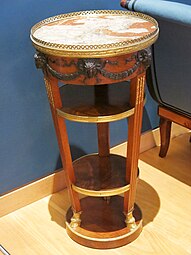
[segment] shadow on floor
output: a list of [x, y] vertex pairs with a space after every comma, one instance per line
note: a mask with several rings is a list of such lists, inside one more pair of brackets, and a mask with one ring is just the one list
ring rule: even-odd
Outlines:
[[136, 196], [136, 202], [142, 211], [143, 225], [144, 226], [148, 224], [154, 220], [157, 215], [160, 208], [160, 199], [158, 194], [152, 186], [143, 180], [141, 178], [138, 182]]

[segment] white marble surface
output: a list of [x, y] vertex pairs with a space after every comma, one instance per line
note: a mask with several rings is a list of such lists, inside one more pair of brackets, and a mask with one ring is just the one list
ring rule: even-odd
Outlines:
[[46, 42], [53, 43], [68, 45], [91, 45], [108, 44], [131, 40], [144, 36], [154, 31], [157, 28], [149, 21], [144, 20], [138, 17], [127, 16], [117, 15], [111, 15], [95, 14], [97, 15], [82, 16], [72, 17], [59, 20], [48, 24], [41, 27], [34, 32], [33, 36], [38, 39], [42, 40]]

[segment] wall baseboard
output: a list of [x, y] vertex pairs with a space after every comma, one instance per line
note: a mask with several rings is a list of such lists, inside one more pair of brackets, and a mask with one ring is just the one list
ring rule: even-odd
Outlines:
[[[143, 152], [153, 148], [153, 147], [160, 146], [160, 132], [159, 128], [155, 128], [157, 129], [150, 130], [143, 133], [142, 133], [141, 137], [140, 148], [140, 153], [144, 153]], [[171, 139], [185, 133], [189, 132], [189, 129], [186, 128], [179, 125], [175, 123], [172, 123], [171, 134]], [[123, 143], [118, 145], [112, 148], [111, 151], [112, 153], [119, 154], [125, 156], [126, 156], [127, 142], [125, 142]]]
[[[59, 169], [61, 170], [41, 179], [33, 182], [23, 187], [19, 188], [0, 197], [0, 217], [1, 217], [16, 210], [36, 201], [44, 197], [48, 196], [65, 188], [66, 187], [65, 174], [64, 169]], [[160, 145], [160, 139], [159, 128], [146, 132], [141, 135], [141, 139], [140, 152], [141, 153], [154, 147]], [[123, 143], [118, 145], [110, 149], [112, 153], [118, 154], [126, 156], [127, 141]], [[185, 128], [173, 123], [172, 128], [171, 137], [175, 137], [189, 131]]]
[[66, 187], [65, 175], [63, 169], [60, 169], [60, 171], [58, 171], [39, 180], [33, 182], [15, 190], [8, 193], [0, 197], [0, 217], [1, 217], [16, 210], [34, 202], [46, 196], [50, 195], [63, 189]]

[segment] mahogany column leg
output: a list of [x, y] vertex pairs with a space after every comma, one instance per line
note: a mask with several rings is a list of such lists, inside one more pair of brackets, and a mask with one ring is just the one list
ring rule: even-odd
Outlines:
[[99, 156], [102, 157], [108, 157], [110, 152], [110, 148], [109, 133], [109, 123], [98, 123], [97, 125], [98, 141], [98, 148]]
[[[101, 182], [104, 182], [105, 179], [109, 178], [111, 174], [110, 163], [109, 155], [110, 153], [110, 148], [109, 129], [109, 123], [105, 122], [106, 123], [97, 123], [98, 144], [99, 163], [100, 175], [99, 177]], [[108, 91], [108, 87], [106, 86], [94, 86], [95, 100], [95, 104], [98, 106], [104, 102], [107, 104], [109, 100]], [[111, 198], [107, 197], [105, 199], [108, 203], [110, 199]]]
[[138, 161], [140, 146], [140, 138], [141, 134], [142, 120], [144, 101], [144, 97], [145, 75], [145, 71], [143, 73], [132, 79], [130, 83], [130, 103], [132, 107], [135, 107], [135, 111], [133, 115], [128, 119], [128, 136], [127, 159], [127, 163], [126, 167], [127, 169], [127, 173], [126, 177], [128, 182], [130, 183], [130, 190], [124, 194], [124, 212], [126, 215], [126, 222], [128, 226], [132, 229], [136, 227], [134, 218], [132, 213], [133, 213], [135, 199], [138, 168]]
[[[106, 123], [97, 123], [98, 144], [98, 152], [100, 157], [108, 157], [110, 152], [110, 148], [109, 133], [109, 123], [105, 122]], [[108, 90], [108, 87], [106, 86], [94, 86], [95, 103], [97, 106], [102, 105], [102, 103], [103, 101], [106, 105], [109, 101]]]
[[57, 115], [56, 109], [58, 109], [62, 107], [62, 103], [59, 90], [58, 84], [58, 80], [50, 76], [46, 75], [45, 74], [45, 79], [44, 77], [48, 97], [49, 101], [55, 128], [59, 147], [62, 163], [65, 170], [66, 176], [67, 185], [69, 193], [74, 214], [74, 218], [72, 222], [73, 226], [79, 225], [80, 223], [79, 215], [75, 214], [77, 213], [80, 214], [81, 210], [80, 203], [78, 195], [79, 194], [72, 189], [72, 185], [75, 181], [74, 169], [73, 168], [71, 154], [70, 149], [65, 122], [63, 118]]
[[160, 118], [160, 125], [159, 123], [160, 131], [160, 136], [161, 144], [160, 149], [159, 156], [163, 158], [164, 157], [166, 156], [169, 146], [170, 142], [171, 130], [171, 126], [172, 122], [169, 120], [165, 118], [161, 117]]
[[[110, 178], [111, 173], [110, 162], [109, 154], [110, 154], [109, 127], [109, 123], [97, 123], [98, 142], [98, 146], [99, 162], [99, 175], [100, 181], [104, 183], [104, 180], [108, 178]], [[109, 204], [110, 200], [110, 197], [106, 197], [104, 198]]]

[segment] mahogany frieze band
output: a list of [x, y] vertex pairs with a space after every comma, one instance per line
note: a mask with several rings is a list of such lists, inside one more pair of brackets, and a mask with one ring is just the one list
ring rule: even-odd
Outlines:
[[[127, 79], [136, 71], [137, 71], [141, 64], [142, 64], [145, 70], [150, 65], [151, 61], [151, 52], [150, 48], [147, 48], [126, 56], [127, 58], [123, 57], [124, 67], [126, 64], [128, 69], [117, 72], [109, 71], [113, 69], [116, 70], [116, 66], [117, 67], [123, 63], [119, 63], [118, 58], [114, 61], [109, 60], [111, 59], [99, 58], [71, 59], [56, 57], [47, 56], [43, 53], [37, 52], [34, 57], [35, 59], [36, 67], [44, 70], [42, 71], [47, 71], [54, 77], [60, 80], [65, 81], [71, 81], [82, 76], [85, 84], [87, 79], [96, 78], [96, 83], [102, 83], [98, 75], [100, 75], [111, 80], [116, 81]], [[65, 73], [56, 71], [59, 69], [70, 68], [72, 65], [75, 69], [75, 72]], [[56, 70], [50, 65], [56, 66]], [[108, 68], [104, 67], [108, 66]]]

